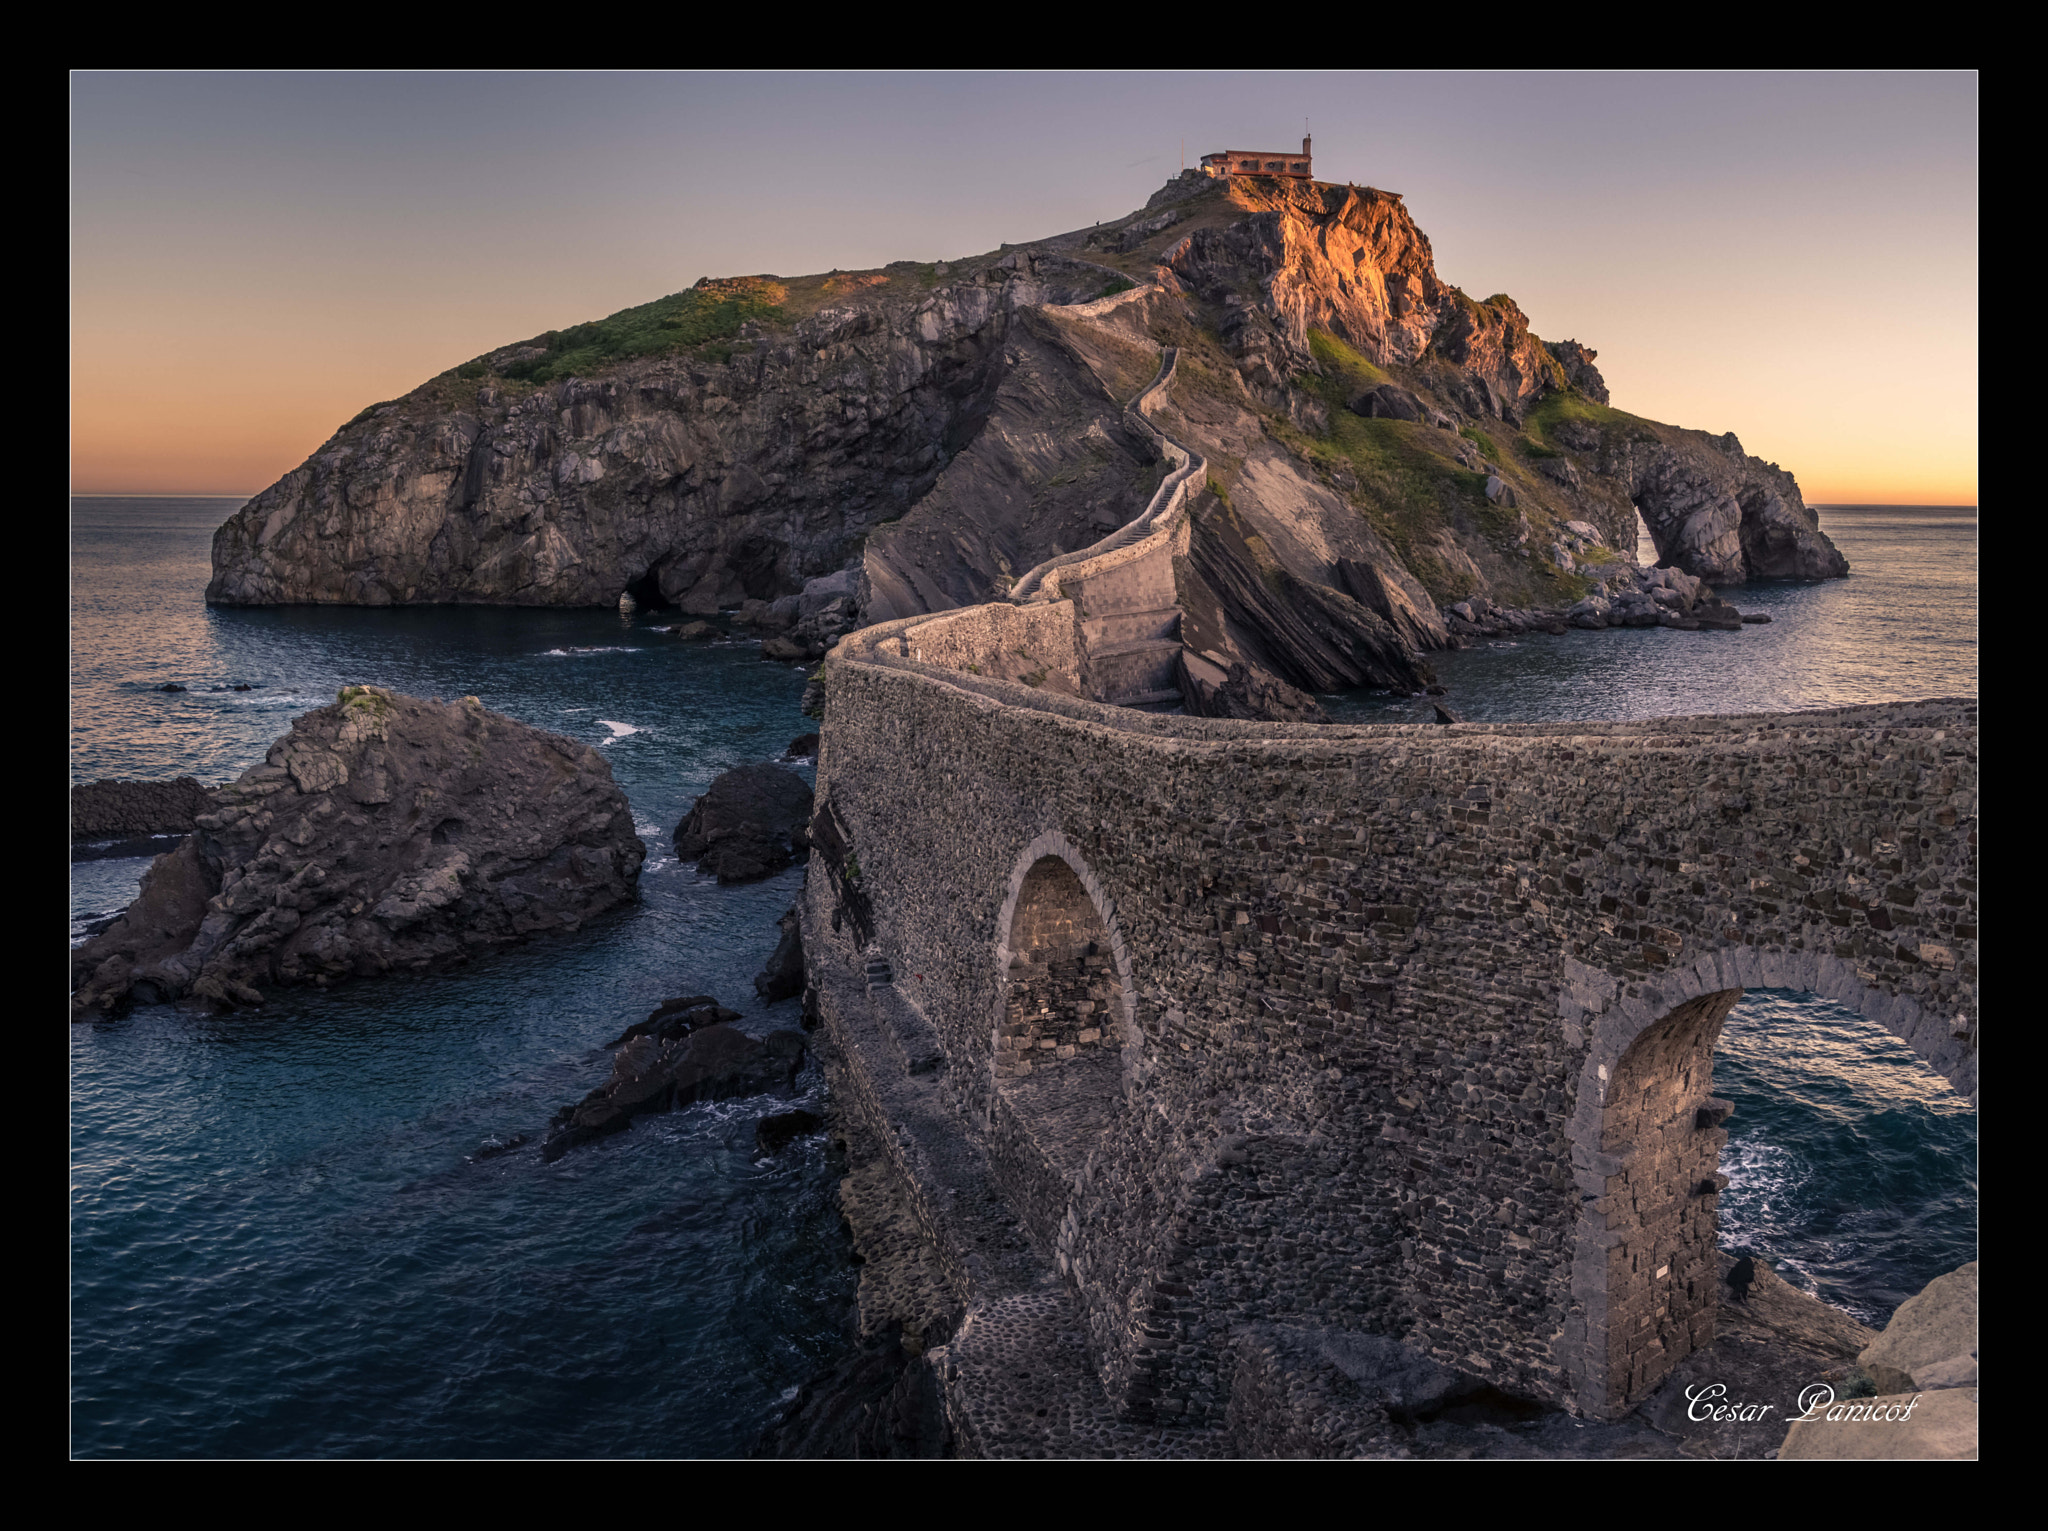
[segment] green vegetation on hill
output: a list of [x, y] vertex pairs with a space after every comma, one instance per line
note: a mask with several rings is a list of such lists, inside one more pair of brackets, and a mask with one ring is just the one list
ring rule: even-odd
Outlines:
[[688, 290], [540, 337], [545, 353], [510, 361], [495, 367], [480, 359], [456, 369], [458, 376], [473, 380], [494, 371], [502, 377], [541, 384], [563, 377], [589, 374], [610, 363], [698, 347], [730, 357], [730, 347], [719, 345], [737, 335], [748, 320], [773, 323], [780, 319], [788, 288], [783, 283], [767, 278], [707, 279]]
[[1550, 433], [1559, 425], [1572, 421], [1588, 423], [1606, 433], [1619, 432], [1627, 439], [1651, 441], [1658, 439], [1645, 422], [1638, 417], [1593, 401], [1577, 390], [1567, 388], [1546, 393], [1527, 414], [1525, 425], [1528, 435], [1548, 449], [1556, 447]]
[[1308, 337], [1312, 354], [1329, 379], [1341, 385], [1346, 399], [1364, 389], [1389, 381], [1389, 374], [1333, 335], [1319, 329], [1311, 329]]

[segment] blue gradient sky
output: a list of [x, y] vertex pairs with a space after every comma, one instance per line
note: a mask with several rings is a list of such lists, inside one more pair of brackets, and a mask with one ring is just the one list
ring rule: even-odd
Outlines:
[[1967, 504], [1976, 498], [1977, 81], [1974, 75], [1174, 74], [1150, 75], [74, 74], [72, 78], [74, 487], [80, 492], [252, 492], [289, 470], [349, 416], [491, 346], [645, 301], [713, 274], [808, 272], [974, 253], [1118, 216], [1142, 203], [1188, 152], [1294, 144], [1310, 119], [1319, 177], [1397, 189], [1433, 243], [1441, 274], [1477, 296], [1508, 291], [1542, 334], [1595, 346], [1618, 406], [1673, 423], [1737, 432], [1747, 447], [1794, 470], [1812, 500]]

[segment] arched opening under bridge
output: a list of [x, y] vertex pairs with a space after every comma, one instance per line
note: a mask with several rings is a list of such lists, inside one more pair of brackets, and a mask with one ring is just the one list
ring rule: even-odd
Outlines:
[[1116, 939], [1075, 855], [1063, 845], [1027, 861], [1006, 906], [1002, 999], [995, 1040], [995, 1085], [1014, 1119], [1038, 1147], [1049, 1167], [1063, 1180], [1073, 1181], [1124, 1105], [1123, 1045], [1128, 1031], [1128, 977], [1121, 969]]
[[1731, 1295], [1722, 1276], [1739, 1251], [1866, 1325], [1881, 1329], [1898, 1303], [1976, 1254], [1975, 1109], [1925, 1056], [1927, 1035], [1910, 1045], [1848, 1004], [1809, 991], [1720, 989], [1691, 995], [1642, 1026], [1607, 1065], [1596, 1048], [1583, 1089], [1597, 1096], [1594, 1137], [1583, 1114], [1573, 1133], [1585, 1204], [1575, 1282], [1588, 1312], [1585, 1406], [1610, 1417], [1643, 1400], [1692, 1353], [1711, 1343]]

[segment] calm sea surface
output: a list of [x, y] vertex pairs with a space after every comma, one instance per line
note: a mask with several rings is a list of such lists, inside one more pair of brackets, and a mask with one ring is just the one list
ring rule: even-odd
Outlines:
[[[602, 1042], [672, 993], [715, 992], [756, 1033], [796, 1023], [795, 1002], [763, 1008], [750, 989], [802, 874], [726, 889], [674, 862], [666, 835], [715, 774], [777, 755], [801, 731], [801, 674], [759, 660], [755, 644], [679, 645], [650, 631], [659, 618], [497, 609], [208, 611], [202, 600], [210, 535], [236, 500], [79, 499], [73, 502], [71, 776], [228, 779], [255, 762], [295, 716], [359, 681], [429, 696], [477, 694], [488, 707], [603, 747], [650, 845], [638, 905], [581, 933], [445, 973], [277, 996], [258, 1012], [200, 1019], [160, 1006], [72, 1028], [72, 1449], [79, 1455], [728, 1455], [744, 1450], [784, 1396], [838, 1354], [855, 1274], [830, 1196], [837, 1172], [821, 1139], [756, 1164], [752, 1126], [767, 1100], [691, 1107], [543, 1167], [529, 1149], [471, 1163], [479, 1148], [538, 1129], [607, 1072]], [[1715, 1089], [1733, 1101], [1723, 1242], [1757, 1249], [1786, 1275], [1871, 1322], [1976, 1249], [1975, 1113], [1878, 1027], [1813, 996], [1755, 992], [1733, 1014], [1719, 1054]], [[1729, 597], [1776, 620], [1738, 634], [1576, 633], [1442, 656], [1437, 669], [1467, 717], [1533, 720], [1761, 710], [1976, 692], [1975, 514], [1824, 510], [1854, 575], [1822, 586], [1747, 586]], [[132, 898], [144, 861], [73, 863], [72, 928]], [[1349, 718], [1394, 721], [1413, 705], [1354, 697], [1336, 705]]]

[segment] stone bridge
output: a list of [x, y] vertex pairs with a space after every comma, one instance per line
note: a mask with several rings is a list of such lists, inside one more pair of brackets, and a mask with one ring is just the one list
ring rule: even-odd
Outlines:
[[[1275, 1325], [1385, 1337], [1509, 1393], [1612, 1419], [1715, 1333], [1717, 1163], [1728, 1105], [1712, 1096], [1713, 1051], [1723, 1020], [1747, 987], [1812, 990], [1881, 1023], [1976, 1100], [1976, 702], [1953, 699], [1779, 715], [1553, 725], [1305, 726], [1168, 717], [1089, 701], [1081, 604], [1041, 600], [905, 619], [854, 634], [829, 661], [814, 856], [803, 904], [814, 1003], [846, 1060], [841, 1093], [908, 1187], [954, 1306], [955, 1332], [935, 1358], [966, 1450], [1073, 1452], [1143, 1433], [1153, 1452], [1224, 1430], [1249, 1384], [1243, 1335]], [[1000, 673], [1023, 630], [1074, 660], [1072, 697]], [[1115, 558], [1176, 536], [1168, 514]], [[1084, 559], [1059, 571], [1067, 589], [1090, 578]]]

